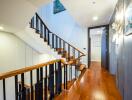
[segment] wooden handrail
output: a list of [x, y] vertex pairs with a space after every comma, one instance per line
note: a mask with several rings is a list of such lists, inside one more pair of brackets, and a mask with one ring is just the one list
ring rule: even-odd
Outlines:
[[59, 38], [66, 43], [76, 50], [81, 53], [81, 54], [86, 56], [84, 53], [77, 48], [67, 42], [63, 39], [61, 38], [57, 35], [50, 31], [49, 29], [43, 21], [40, 16], [36, 13], [36, 15], [41, 21], [49, 31], [49, 32], [53, 34]]
[[[62, 59], [55, 59], [57, 60], [48, 61], [48, 62], [35, 65], [31, 66], [27, 66], [27, 67], [15, 70], [3, 73], [0, 73], [0, 80], [14, 76], [20, 74], [30, 71], [32, 71], [32, 70], [41, 68], [51, 64], [53, 64], [60, 61], [64, 64], [69, 64]], [[81, 55], [80, 57], [82, 57]], [[77, 59], [79, 59], [78, 57]]]
[[57, 62], [62, 61], [60, 62], [64, 63], [64, 60], [60, 59], [56, 59], [58, 60], [54, 60], [44, 63], [35, 65], [23, 68], [16, 70], [3, 73], [0, 73], [0, 80], [14, 76], [20, 74], [30, 71], [34, 70], [35, 69], [41, 68], [54, 63]]

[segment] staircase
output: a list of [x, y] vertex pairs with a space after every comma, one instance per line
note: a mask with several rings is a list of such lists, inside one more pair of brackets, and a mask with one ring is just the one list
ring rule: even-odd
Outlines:
[[59, 52], [57, 53], [63, 57], [61, 58], [65, 58], [67, 64], [74, 65], [75, 65], [77, 70], [81, 71], [87, 66], [83, 64], [82, 65], [81, 59], [84, 55], [85, 57], [85, 54], [75, 47], [73, 46], [69, 43], [64, 40], [49, 30], [49, 29], [37, 13], [36, 13], [34, 17], [31, 19], [30, 26], [33, 30], [34, 29], [37, 34], [40, 35], [40, 39], [41, 38], [45, 41], [43, 42], [47, 42], [47, 46], [48, 45], [57, 52]]

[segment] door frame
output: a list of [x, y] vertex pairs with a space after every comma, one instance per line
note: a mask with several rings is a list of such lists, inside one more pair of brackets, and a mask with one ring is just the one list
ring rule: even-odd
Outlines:
[[[92, 27], [88, 27], [88, 33], [87, 38], [88, 42], [87, 40], [88, 51], [87, 52], [88, 56], [87, 60], [88, 58], [88, 65], [87, 63], [88, 67], [89, 68], [91, 64], [91, 41], [90, 34], [90, 30], [93, 29], [104, 27], [108, 30], [108, 42], [109, 40], [109, 24], [107, 24], [105, 25], [96, 26]], [[108, 53], [107, 51], [107, 57], [108, 55], [107, 60], [107, 65], [109, 69], [109, 41], [107, 44]]]

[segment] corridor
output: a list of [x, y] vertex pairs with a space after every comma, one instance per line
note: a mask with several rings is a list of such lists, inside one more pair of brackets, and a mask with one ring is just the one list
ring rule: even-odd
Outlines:
[[56, 97], [56, 100], [122, 100], [122, 99], [118, 90], [116, 86], [115, 79], [115, 77], [109, 74], [106, 70], [102, 69], [101, 68], [101, 64], [97, 62], [92, 62], [91, 65], [90, 69], [87, 69], [82, 76], [82, 77], [79, 78], [70, 89], [70, 90], [63, 92], [62, 93], [60, 96]]

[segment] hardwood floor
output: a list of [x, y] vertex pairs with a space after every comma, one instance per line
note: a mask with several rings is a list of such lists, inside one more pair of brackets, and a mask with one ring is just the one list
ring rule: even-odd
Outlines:
[[116, 86], [115, 80], [114, 76], [110, 75], [106, 70], [102, 69], [101, 70], [101, 66], [100, 63], [96, 62], [92, 62], [91, 65], [90, 69], [87, 69], [82, 77], [75, 82], [74, 83], [74, 84], [69, 90], [65, 91], [63, 91], [60, 95], [55, 98], [55, 100], [122, 100], [121, 96]]

